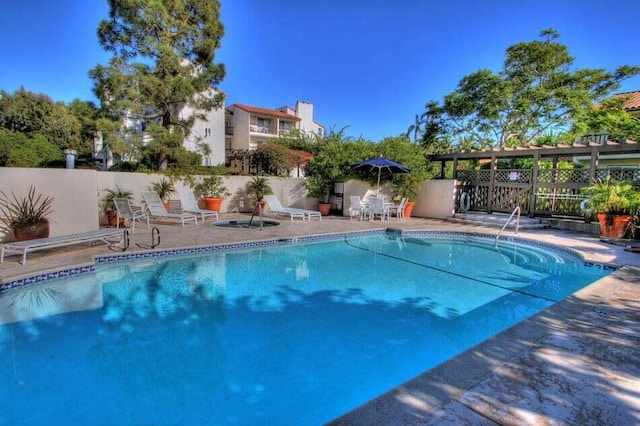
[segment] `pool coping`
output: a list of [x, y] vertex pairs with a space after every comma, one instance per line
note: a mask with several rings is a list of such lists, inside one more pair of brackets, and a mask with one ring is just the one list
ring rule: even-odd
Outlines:
[[[230, 250], [247, 249], [271, 246], [284, 243], [289, 244], [329, 241], [342, 238], [346, 236], [362, 236], [382, 234], [398, 234], [402, 236], [457, 236], [487, 238], [494, 238], [491, 234], [467, 231], [400, 230], [396, 228], [389, 227], [366, 230], [315, 234], [304, 236], [252, 240], [232, 243], [226, 243], [190, 246], [170, 249], [153, 250], [153, 249], [113, 254], [95, 255], [93, 262], [63, 267], [16, 277], [0, 282], [0, 293], [30, 285], [40, 283], [50, 279], [62, 278], [94, 272], [97, 265], [144, 259], [199, 254]], [[528, 244], [537, 247], [547, 247], [570, 255], [578, 258], [588, 267], [594, 267], [609, 270], [614, 270], [620, 267], [612, 263], [590, 261], [578, 251], [552, 244], [545, 243], [525, 238], [509, 236], [500, 241], [504, 241]]]
[[273, 246], [280, 244], [294, 244], [327, 241], [339, 239], [347, 235], [354, 236], [361, 236], [382, 234], [386, 232], [386, 228], [377, 228], [377, 229], [354, 231], [347, 232], [314, 234], [306, 236], [251, 240], [239, 242], [188, 246], [170, 249], [152, 250], [145, 250], [112, 254], [95, 255], [93, 262], [85, 263], [47, 270], [39, 273], [31, 273], [0, 281], [0, 293], [43, 282], [50, 279], [63, 278], [94, 272], [97, 265], [121, 262], [125, 261], [166, 257], [209, 253], [229, 250], [246, 249]]

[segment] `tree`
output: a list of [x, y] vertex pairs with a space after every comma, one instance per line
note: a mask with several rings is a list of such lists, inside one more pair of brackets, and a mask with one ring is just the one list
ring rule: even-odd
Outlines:
[[456, 90], [445, 97], [442, 107], [443, 117], [449, 133], [460, 138], [471, 139], [476, 146], [509, 146], [533, 144], [541, 135], [562, 132], [568, 140], [576, 136], [569, 131], [573, 119], [583, 116], [587, 109], [620, 87], [620, 81], [640, 73], [640, 67], [621, 66], [612, 72], [601, 69], [571, 69], [575, 59], [570, 56], [567, 47], [557, 42], [559, 35], [553, 28], [541, 31], [540, 40], [519, 43], [508, 48], [503, 69], [497, 73], [484, 69], [463, 77]]
[[630, 139], [636, 141], [640, 141], [640, 119], [632, 116], [625, 110], [624, 106], [626, 98], [622, 96], [618, 96], [606, 100], [599, 104], [587, 110], [585, 115], [580, 120], [576, 120], [574, 132], [583, 134], [589, 131], [600, 132], [606, 133], [610, 139], [623, 140]]
[[253, 166], [258, 166], [264, 174], [273, 175], [281, 175], [288, 171], [291, 165], [288, 157], [289, 149], [284, 145], [277, 143], [269, 143], [258, 147], [253, 156], [252, 159]]
[[423, 128], [425, 124], [424, 117], [425, 119], [425, 113], [421, 114], [415, 114], [414, 123], [409, 126], [406, 133], [406, 137], [411, 137], [413, 134], [413, 142], [418, 143], [419, 138], [421, 139], [425, 132]]
[[75, 118], [79, 124], [79, 144], [70, 148], [76, 149], [79, 155], [88, 155], [92, 153], [92, 148], [97, 129], [96, 123], [100, 116], [100, 111], [93, 102], [87, 101], [83, 101], [79, 99], [74, 99], [71, 103], [67, 105], [68, 110]]
[[51, 143], [43, 135], [37, 135], [31, 138], [22, 133], [0, 129], [0, 167], [42, 167], [47, 165], [48, 163], [63, 159], [63, 153], [57, 146]]
[[405, 136], [399, 137], [386, 137], [376, 145], [377, 152], [376, 155], [382, 156], [397, 162], [411, 169], [412, 174], [425, 178], [435, 175], [428, 170], [429, 164], [426, 159], [426, 150], [422, 147], [413, 143]]
[[[185, 0], [178, 2], [170, 0], [147, 1], [139, 0], [109, 0], [110, 18], [99, 23], [98, 34], [100, 44], [114, 55], [107, 65], [98, 65], [89, 72], [94, 82], [94, 92], [108, 111], [119, 113], [126, 112], [133, 117], [159, 126], [148, 126], [154, 142], [151, 146], [158, 169], [165, 169], [168, 163], [177, 161], [176, 157], [185, 153], [182, 144], [189, 133], [196, 118], [204, 118], [205, 113], [223, 105], [223, 95], [211, 90], [224, 78], [225, 70], [223, 64], [214, 64], [215, 50], [219, 47], [224, 31], [220, 18], [220, 4], [218, 0]], [[183, 116], [179, 113], [185, 105], [196, 111], [191, 115]]]
[[62, 102], [55, 102], [45, 94], [34, 94], [21, 87], [13, 95], [0, 90], [0, 127], [10, 131], [21, 133], [31, 138], [38, 134], [42, 135], [50, 142], [57, 146], [62, 150], [69, 148], [75, 149], [80, 144], [80, 125], [77, 119], [70, 113]]

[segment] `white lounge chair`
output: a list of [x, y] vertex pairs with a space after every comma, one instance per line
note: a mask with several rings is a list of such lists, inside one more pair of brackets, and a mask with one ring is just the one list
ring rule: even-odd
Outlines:
[[[22, 254], [22, 264], [25, 265], [27, 253], [40, 250], [50, 249], [58, 247], [89, 242], [100, 241], [110, 245], [110, 246], [118, 244], [124, 240], [126, 231], [121, 229], [111, 228], [94, 231], [44, 238], [22, 241], [11, 242], [3, 244], [0, 253], [0, 263], [4, 261], [4, 255]], [[119, 241], [110, 241], [110, 239], [114, 239], [120, 237]]]
[[125, 220], [129, 219], [132, 232], [135, 231], [135, 221], [138, 220], [142, 221], [146, 219], [147, 225], [147, 229], [149, 229], [149, 215], [139, 210], [136, 210], [132, 207], [128, 198], [114, 198], [114, 204], [116, 208], [117, 217], [116, 226], [119, 229], [120, 222], [120, 218], [124, 218]]
[[167, 212], [161, 199], [157, 192], [153, 191], [143, 191], [142, 194], [150, 219], [177, 219], [181, 221], [183, 228], [185, 224], [185, 221], [192, 220], [197, 224], [197, 218], [195, 215], [186, 213], [171, 213]]
[[179, 190], [178, 193], [180, 200], [181, 206], [181, 210], [184, 212], [191, 213], [196, 215], [200, 215], [202, 221], [204, 222], [205, 218], [211, 216], [216, 219], [220, 218], [218, 212], [212, 210], [208, 210], [199, 208], [198, 203], [193, 191], [189, 190]]
[[269, 208], [267, 213], [272, 213], [278, 215], [288, 215], [291, 219], [293, 221], [295, 217], [311, 220], [311, 218], [318, 218], [318, 220], [321, 220], [321, 215], [319, 211], [312, 210], [287, 207], [283, 207], [279, 200], [276, 196], [272, 195], [265, 195], [263, 198], [266, 202]]

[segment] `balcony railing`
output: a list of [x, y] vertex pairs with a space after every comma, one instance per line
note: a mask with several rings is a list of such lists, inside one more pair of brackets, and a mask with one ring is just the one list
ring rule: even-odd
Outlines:
[[261, 126], [255, 125], [250, 125], [250, 131], [253, 132], [265, 134], [271, 134], [276, 135], [277, 133], [275, 130], [270, 127]]

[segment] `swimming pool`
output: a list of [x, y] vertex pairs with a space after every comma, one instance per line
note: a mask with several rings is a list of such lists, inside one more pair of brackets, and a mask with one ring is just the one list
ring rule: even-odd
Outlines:
[[501, 241], [496, 249], [491, 239], [471, 234], [383, 233], [361, 237], [347, 235], [308, 244], [275, 242], [244, 249], [214, 251], [170, 258], [153, 257], [127, 262], [98, 264], [95, 272], [0, 294], [0, 360], [0, 417], [9, 424], [40, 424], [55, 418], [61, 423], [116, 424], [318, 424], [332, 419], [545, 308], [610, 272], [601, 267], [586, 267], [580, 255], [542, 245], [529, 245], [520, 240]]

